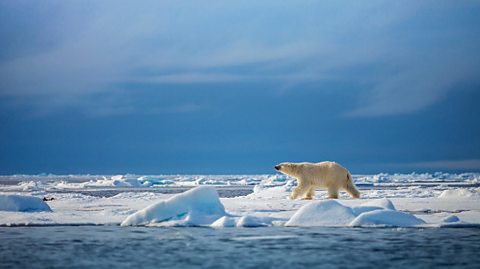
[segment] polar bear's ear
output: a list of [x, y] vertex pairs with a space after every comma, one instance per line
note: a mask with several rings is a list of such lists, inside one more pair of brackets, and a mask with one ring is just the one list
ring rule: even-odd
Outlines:
[[294, 164], [290, 163], [283, 163], [282, 166], [282, 170], [283, 170], [288, 173], [291, 173], [294, 169]]
[[297, 175], [300, 168], [299, 164], [295, 163], [287, 163], [285, 166], [285, 170], [289, 172], [288, 173], [292, 176], [296, 176]]

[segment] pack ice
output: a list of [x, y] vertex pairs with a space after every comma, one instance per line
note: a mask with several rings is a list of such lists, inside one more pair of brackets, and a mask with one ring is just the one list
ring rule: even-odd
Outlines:
[[[177, 195], [169, 199], [155, 203], [127, 217], [120, 225], [124, 226], [141, 225], [182, 226], [205, 226], [209, 225], [213, 227], [247, 227], [270, 226], [277, 219], [247, 215], [241, 216], [233, 216], [225, 212], [224, 206], [220, 201], [217, 191], [213, 187], [201, 186]], [[351, 207], [345, 206], [334, 200], [329, 200], [314, 202], [305, 205], [296, 212], [285, 225], [306, 227], [321, 226], [380, 226], [409, 227], [424, 224], [425, 222], [408, 213], [396, 211], [392, 203], [387, 199], [380, 199], [375, 201], [369, 201], [361, 206]]]
[[[282, 175], [126, 175], [120, 176], [98, 175], [26, 175], [0, 176], [0, 226], [39, 225], [131, 225], [235, 227], [280, 226], [293, 226], [372, 226], [377, 227], [394, 226], [409, 227], [413, 226], [444, 227], [480, 227], [480, 173], [447, 174], [442, 173], [428, 174], [397, 174], [353, 175], [354, 180], [361, 188], [361, 199], [352, 199], [342, 192], [339, 200], [328, 200], [326, 190], [318, 189], [315, 193], [315, 201], [287, 199], [296, 181]], [[199, 186], [181, 194], [171, 194], [179, 190]], [[54, 199], [45, 203], [42, 199], [45, 195]], [[225, 197], [220, 198], [216, 190], [221, 190]], [[248, 194], [249, 185], [254, 185], [252, 193]]]

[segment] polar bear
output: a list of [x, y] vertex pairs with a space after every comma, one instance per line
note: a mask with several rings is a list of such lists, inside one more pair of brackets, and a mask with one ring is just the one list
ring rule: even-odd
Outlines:
[[318, 187], [323, 187], [328, 189], [328, 198], [334, 199], [338, 199], [338, 191], [342, 188], [354, 198], [359, 198], [360, 194], [353, 183], [351, 175], [348, 170], [335, 162], [325, 161], [326, 162], [312, 163], [305, 162], [299, 163], [293, 163], [287, 162], [281, 163], [275, 166], [275, 169], [284, 174], [293, 177], [297, 179], [297, 187], [293, 189], [293, 190], [289, 198], [293, 200], [297, 198], [302, 197], [306, 194], [305, 199], [309, 200], [313, 199], [315, 189]]

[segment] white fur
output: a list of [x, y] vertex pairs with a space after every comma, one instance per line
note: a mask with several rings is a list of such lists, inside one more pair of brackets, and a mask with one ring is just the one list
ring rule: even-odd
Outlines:
[[338, 190], [343, 189], [349, 193], [354, 198], [359, 198], [359, 193], [354, 184], [349, 171], [340, 165], [334, 162], [324, 161], [326, 162], [312, 163], [305, 162], [299, 163], [282, 163], [276, 166], [276, 169], [282, 173], [293, 177], [297, 179], [297, 187], [293, 189], [289, 199], [301, 198], [305, 195], [305, 199], [313, 199], [315, 189], [318, 187], [322, 187], [328, 189], [328, 197], [334, 199], [338, 198]]

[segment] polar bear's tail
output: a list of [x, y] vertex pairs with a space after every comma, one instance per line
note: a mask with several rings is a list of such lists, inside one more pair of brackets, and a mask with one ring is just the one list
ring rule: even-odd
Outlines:
[[360, 193], [359, 192], [355, 186], [354, 184], [350, 173], [347, 173], [347, 180], [344, 188], [347, 192], [348, 193], [354, 198], [358, 198], [360, 197]]

